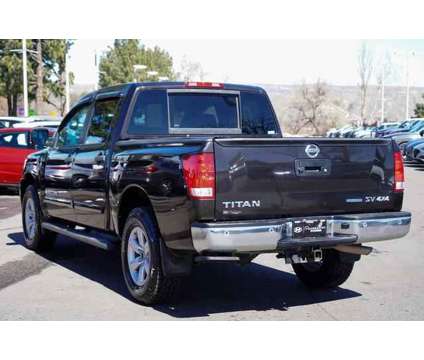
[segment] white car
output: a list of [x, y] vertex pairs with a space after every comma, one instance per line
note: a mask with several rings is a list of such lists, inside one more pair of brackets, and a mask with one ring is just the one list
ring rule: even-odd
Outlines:
[[36, 120], [38, 121], [26, 121], [18, 123], [13, 125], [13, 127], [18, 128], [30, 128], [41, 127], [54, 128], [58, 128], [61, 122], [61, 120], [55, 120], [41, 121]]
[[14, 125], [16, 124], [17, 126], [22, 123], [26, 121], [25, 118], [16, 117], [12, 117], [6, 116], [8, 117], [0, 117], [0, 128], [9, 128], [14, 127]]
[[46, 115], [44, 116], [33, 116], [18, 118], [20, 119], [19, 123], [13, 124], [12, 126], [16, 128], [18, 127], [27, 128], [43, 127], [56, 128], [60, 125], [61, 121], [61, 117], [55, 117]]

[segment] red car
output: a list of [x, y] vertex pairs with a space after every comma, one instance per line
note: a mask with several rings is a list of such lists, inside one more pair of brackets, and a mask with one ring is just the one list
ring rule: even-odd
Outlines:
[[22, 170], [26, 157], [30, 154], [44, 148], [46, 141], [53, 133], [51, 130], [44, 128], [4, 128], [0, 130], [0, 186], [11, 187], [17, 187], [21, 177]]

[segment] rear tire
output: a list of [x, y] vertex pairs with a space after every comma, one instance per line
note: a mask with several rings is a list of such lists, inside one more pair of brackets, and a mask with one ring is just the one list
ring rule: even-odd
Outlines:
[[22, 221], [26, 248], [36, 251], [46, 251], [52, 249], [54, 246], [57, 235], [56, 233], [41, 228], [42, 215], [37, 191], [33, 185], [29, 185], [26, 189], [22, 201]]
[[342, 259], [338, 251], [331, 249], [323, 250], [323, 259], [320, 263], [300, 264], [292, 264], [293, 269], [300, 280], [307, 286], [311, 288], [331, 288], [339, 286], [348, 279], [353, 269], [354, 262], [348, 262]]
[[181, 285], [181, 278], [175, 277], [165, 277], [163, 273], [161, 262], [160, 243], [161, 239], [156, 225], [148, 209], [144, 208], [135, 208], [130, 213], [126, 221], [123, 232], [121, 248], [121, 259], [123, 275], [128, 289], [131, 295], [136, 301], [146, 305], [150, 305], [169, 302], [176, 299]]

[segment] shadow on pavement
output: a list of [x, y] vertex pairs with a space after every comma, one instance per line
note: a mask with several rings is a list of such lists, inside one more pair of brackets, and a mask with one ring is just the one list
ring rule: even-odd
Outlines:
[[19, 195], [19, 192], [17, 188], [12, 188], [4, 187], [0, 186], [0, 196], [3, 195], [15, 196]]
[[[180, 300], [177, 304], [154, 306], [156, 310], [177, 318], [203, 317], [212, 314], [240, 311], [262, 311], [274, 309], [286, 312], [291, 307], [325, 302], [362, 296], [361, 294], [347, 289], [340, 288], [318, 291], [311, 291], [305, 288], [292, 273], [287, 272], [254, 263], [244, 266], [233, 264], [217, 264], [209, 263], [194, 267], [192, 275], [185, 281]], [[55, 248], [52, 252], [40, 255], [50, 261], [66, 268], [78, 274], [103, 285], [131, 301], [126, 289], [121, 273], [119, 252], [106, 252], [82, 243], [63, 237], [59, 237]], [[7, 245], [24, 245], [23, 233], [12, 233], [8, 235], [11, 240]]]

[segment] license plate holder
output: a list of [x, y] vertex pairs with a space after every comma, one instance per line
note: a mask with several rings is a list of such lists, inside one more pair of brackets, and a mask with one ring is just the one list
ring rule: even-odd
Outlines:
[[326, 235], [327, 231], [327, 221], [323, 219], [305, 219], [293, 221], [292, 234], [293, 238], [297, 238], [318, 237], [322, 237]]

